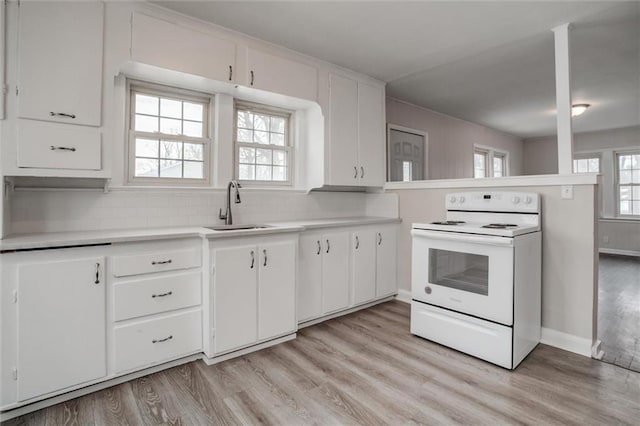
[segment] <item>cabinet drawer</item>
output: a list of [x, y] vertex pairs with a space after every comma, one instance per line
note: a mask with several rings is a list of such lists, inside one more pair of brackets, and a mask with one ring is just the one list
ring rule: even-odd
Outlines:
[[190, 273], [152, 278], [123, 282], [114, 285], [114, 320], [118, 321], [173, 310], [199, 305], [201, 301], [201, 275], [199, 271]]
[[115, 367], [117, 372], [127, 371], [136, 368], [141, 368], [200, 351], [202, 346], [201, 325], [201, 311], [198, 309], [169, 315], [155, 319], [143, 321], [115, 328]]
[[42, 122], [29, 120], [19, 120], [17, 127], [18, 142], [17, 157], [17, 167], [34, 168], [94, 170], [101, 170], [101, 135], [99, 129], [95, 128]]
[[117, 256], [112, 258], [113, 265], [112, 269], [114, 277], [121, 277], [142, 274], [175, 270], [201, 267], [201, 250], [197, 249], [185, 250], [161, 252], [124, 256]]

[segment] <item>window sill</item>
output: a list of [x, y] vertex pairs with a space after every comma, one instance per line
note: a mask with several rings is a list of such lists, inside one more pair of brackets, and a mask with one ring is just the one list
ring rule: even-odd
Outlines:
[[600, 222], [619, 223], [640, 223], [640, 217], [635, 218], [633, 217], [600, 217], [599, 220]]

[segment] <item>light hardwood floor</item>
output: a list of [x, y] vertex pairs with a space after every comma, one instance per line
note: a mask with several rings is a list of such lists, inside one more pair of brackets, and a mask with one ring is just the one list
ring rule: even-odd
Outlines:
[[640, 373], [640, 258], [624, 256], [600, 255], [599, 264], [598, 336], [601, 341], [604, 354], [603, 361], [634, 370]]
[[409, 331], [409, 305], [394, 301], [301, 330], [297, 339], [265, 350], [212, 366], [198, 361], [157, 373], [9, 421], [5, 425], [118, 424], [271, 424], [288, 425], [311, 424], [393, 424], [534, 424], [539, 425], [640, 424], [640, 374], [550, 347], [541, 345], [512, 372], [411, 335]]

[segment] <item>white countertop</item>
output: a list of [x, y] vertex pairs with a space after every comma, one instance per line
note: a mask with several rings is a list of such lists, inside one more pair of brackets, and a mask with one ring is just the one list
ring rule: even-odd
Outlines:
[[346, 226], [353, 226], [390, 223], [399, 223], [401, 219], [393, 218], [371, 217], [352, 217], [348, 218], [335, 218], [265, 223], [270, 227], [258, 229], [217, 231], [203, 227], [178, 227], [108, 230], [65, 232], [11, 235], [0, 241], [0, 251], [6, 251], [89, 245], [100, 244], [168, 239], [195, 237], [210, 238], [223, 238], [291, 232], [300, 232], [310, 229]]

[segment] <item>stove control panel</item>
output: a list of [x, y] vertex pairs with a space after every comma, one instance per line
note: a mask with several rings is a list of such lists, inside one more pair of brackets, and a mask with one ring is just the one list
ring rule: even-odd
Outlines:
[[540, 213], [540, 196], [536, 193], [530, 193], [510, 191], [476, 191], [474, 192], [467, 192], [451, 193], [446, 196], [446, 210], [501, 212]]

